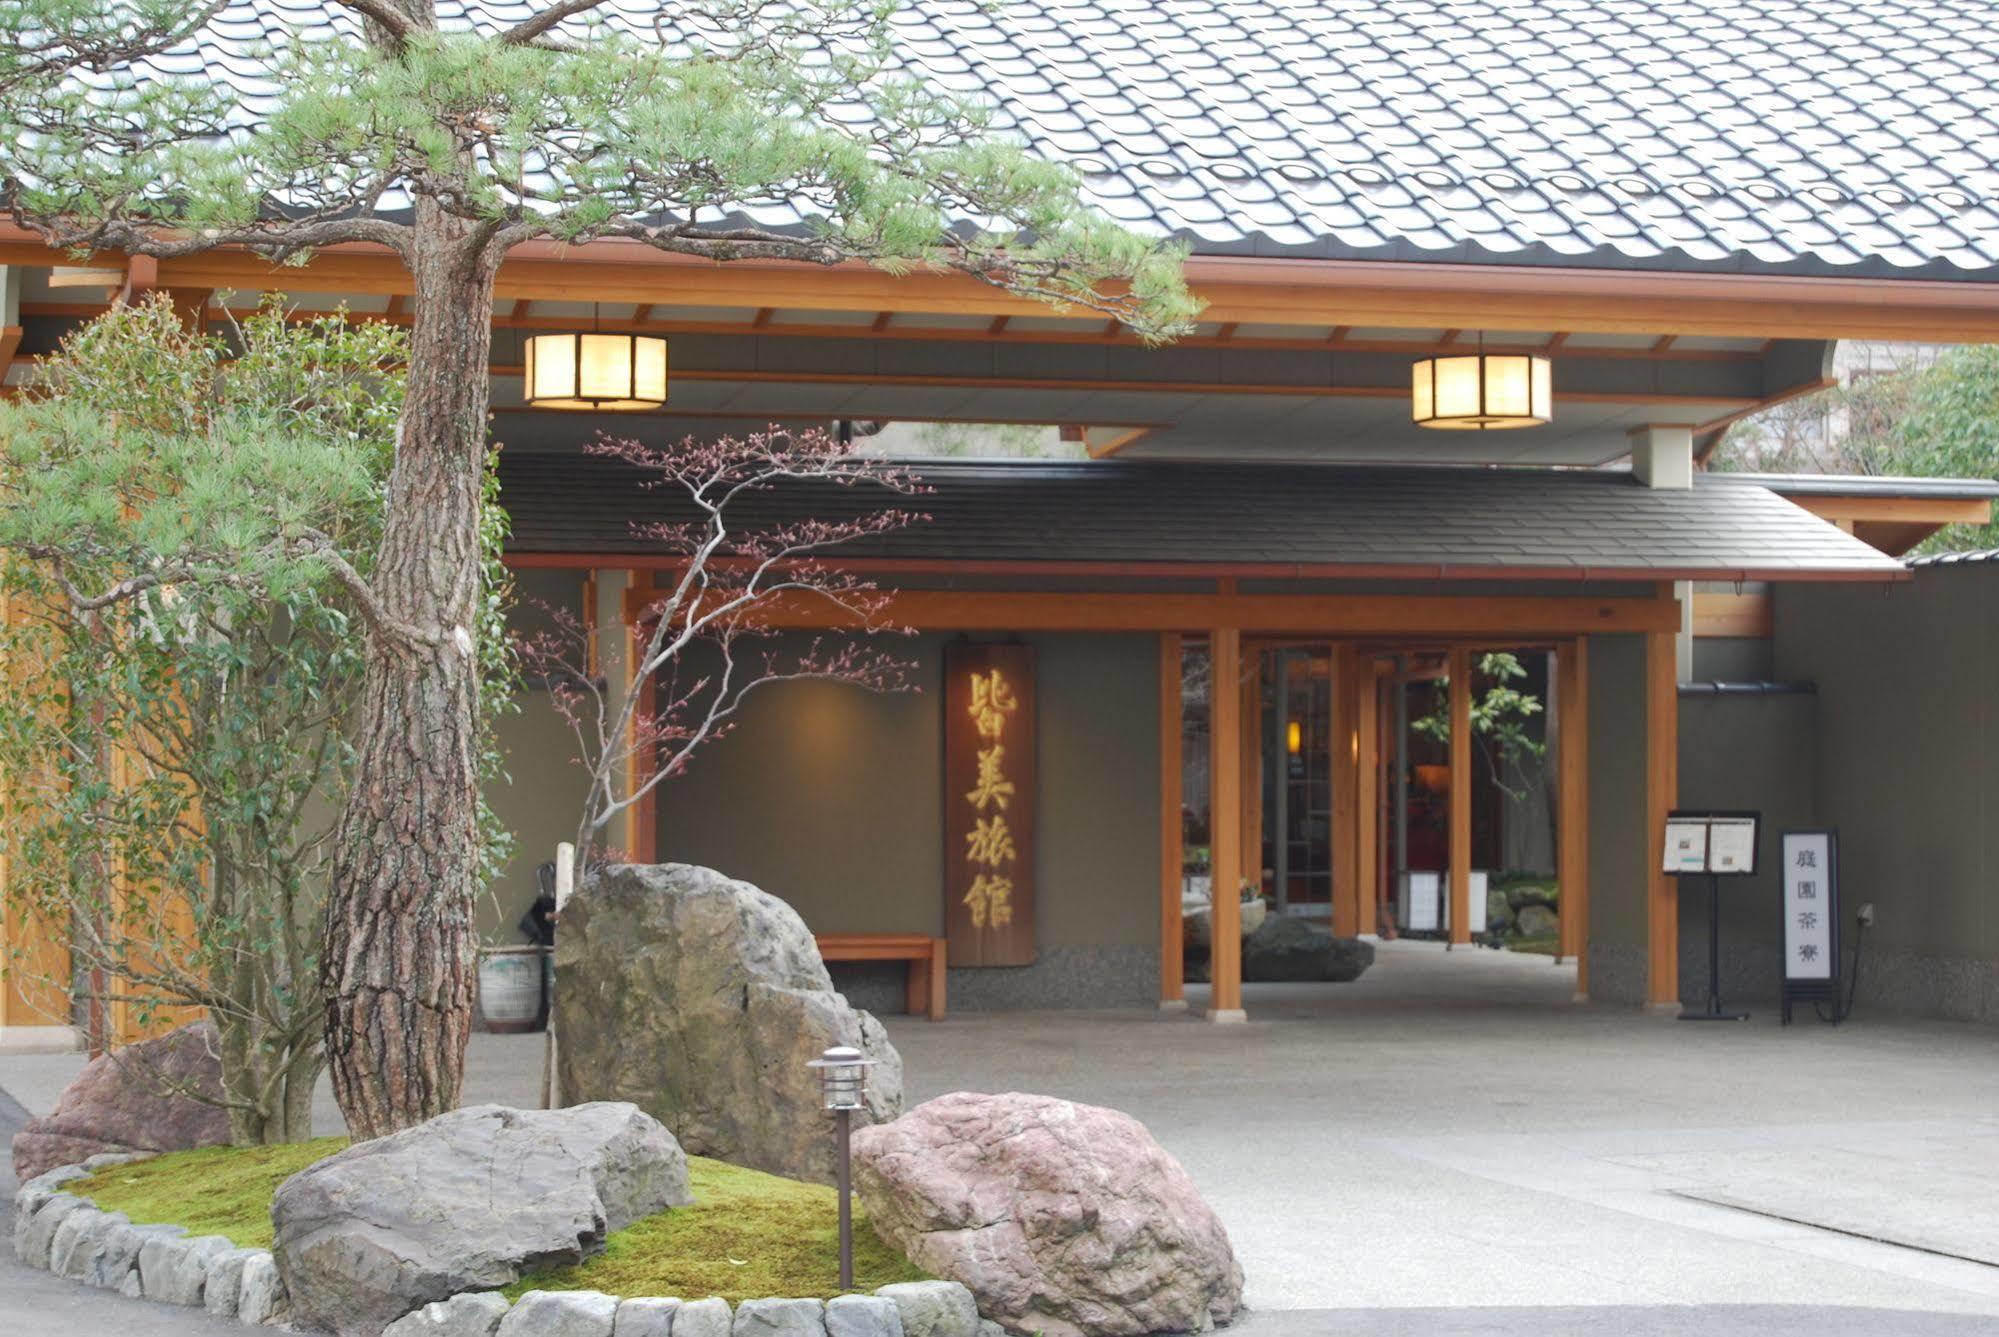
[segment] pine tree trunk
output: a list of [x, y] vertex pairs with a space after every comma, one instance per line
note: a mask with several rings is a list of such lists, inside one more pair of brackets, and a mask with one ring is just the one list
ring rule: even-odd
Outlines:
[[377, 633], [371, 642], [359, 711], [356, 770], [340, 823], [326, 919], [327, 1059], [337, 1100], [355, 1139], [375, 1138], [455, 1108], [473, 1003], [475, 882], [477, 865], [477, 603], [481, 582], [479, 521], [486, 440], [490, 322], [498, 250], [477, 227], [419, 199], [412, 269], [415, 287], [407, 395], [372, 585], [389, 615], [440, 640], [415, 645]]

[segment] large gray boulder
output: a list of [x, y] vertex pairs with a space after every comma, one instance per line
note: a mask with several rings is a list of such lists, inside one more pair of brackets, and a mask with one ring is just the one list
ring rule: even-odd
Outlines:
[[[980, 1314], [1016, 1332], [1072, 1337], [1203, 1331], [1231, 1319], [1240, 1306], [1243, 1276], [1221, 1223], [1180, 1166], [1135, 1119], [1120, 1112], [1043, 1096], [958, 1093], [926, 1102], [892, 1123], [860, 1131], [854, 1139], [856, 1189], [877, 1232], [925, 1271], [968, 1288]], [[903, 1308], [904, 1333], [944, 1333], [920, 1311]], [[897, 1299], [905, 1288], [891, 1286], [879, 1293]], [[961, 1336], [976, 1337], [974, 1323]]]
[[556, 952], [556, 1008], [562, 1089], [568, 1099], [629, 1100], [670, 1126], [687, 1151], [791, 1177], [830, 1183], [835, 1179], [835, 1148], [816, 1073], [805, 1065], [832, 1045], [852, 1045], [874, 1060], [857, 1126], [894, 1118], [902, 1108], [901, 1060], [877, 1020], [836, 993], [811, 934], [792, 907], [755, 887], [699, 866], [616, 865], [595, 873], [564, 907]]
[[462, 1291], [503, 1289], [527, 1270], [572, 1264], [601, 1249], [607, 1235], [645, 1216], [691, 1202], [685, 1157], [671, 1132], [630, 1104], [595, 1103], [547, 1112], [483, 1106], [460, 1110], [384, 1138], [356, 1144], [284, 1181], [273, 1198], [274, 1253], [294, 1321], [350, 1337], [373, 1337], [404, 1314]]
[[1359, 939], [1339, 938], [1299, 917], [1281, 914], [1272, 916], [1243, 941], [1241, 968], [1243, 980], [1263, 982], [1353, 981], [1373, 962], [1373, 946]]
[[215, 1029], [209, 1022], [186, 1025], [163, 1036], [102, 1054], [91, 1060], [63, 1090], [50, 1114], [29, 1121], [13, 1139], [11, 1151], [16, 1179], [24, 1183], [60, 1166], [79, 1163], [103, 1153], [158, 1152], [225, 1144], [229, 1139]]

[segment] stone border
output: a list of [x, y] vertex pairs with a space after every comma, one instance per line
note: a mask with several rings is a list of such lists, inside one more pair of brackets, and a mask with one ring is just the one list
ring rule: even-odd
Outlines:
[[[979, 1317], [971, 1291], [954, 1281], [889, 1284], [870, 1295], [848, 1294], [830, 1300], [770, 1298], [746, 1300], [733, 1308], [723, 1299], [621, 1298], [594, 1291], [530, 1291], [511, 1304], [500, 1292], [467, 1292], [422, 1307], [388, 1325], [382, 1337], [1008, 1337], [1000, 1325]], [[21, 1186], [15, 1195], [14, 1249], [22, 1264], [131, 1297], [196, 1308], [249, 1325], [289, 1327], [288, 1301], [271, 1252], [238, 1247], [222, 1236], [189, 1237], [180, 1225], [134, 1225], [121, 1213], [102, 1211], [91, 1201], [61, 1187], [109, 1167], [150, 1158], [149, 1154], [106, 1154], [52, 1170]]]

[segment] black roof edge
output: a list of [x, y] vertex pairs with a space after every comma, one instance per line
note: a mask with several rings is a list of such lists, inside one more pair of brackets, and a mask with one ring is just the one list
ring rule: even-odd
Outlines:
[[1855, 475], [1796, 474], [1720, 471], [1711, 473], [1712, 477], [1750, 482], [1782, 495], [1882, 496], [1966, 500], [1999, 499], [1999, 479]]
[[1691, 681], [1678, 683], [1679, 695], [1734, 696], [1804, 695], [1817, 695], [1816, 681], [1805, 680], [1788, 682], [1768, 681], [1738, 682], [1716, 681]]

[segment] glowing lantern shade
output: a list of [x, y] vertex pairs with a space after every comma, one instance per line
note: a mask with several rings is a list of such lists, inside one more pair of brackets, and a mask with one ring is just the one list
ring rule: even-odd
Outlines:
[[1490, 354], [1482, 353], [1424, 359], [1414, 364], [1412, 383], [1412, 418], [1417, 425], [1433, 428], [1471, 430], [1516, 428], [1546, 424], [1552, 415], [1551, 364], [1547, 358], [1522, 354]]
[[565, 409], [627, 411], [657, 408], [667, 401], [667, 340], [657, 337], [595, 332], [536, 335], [526, 339], [523, 392], [529, 406]]

